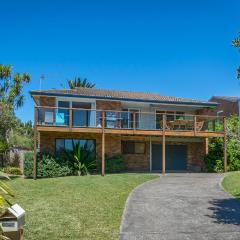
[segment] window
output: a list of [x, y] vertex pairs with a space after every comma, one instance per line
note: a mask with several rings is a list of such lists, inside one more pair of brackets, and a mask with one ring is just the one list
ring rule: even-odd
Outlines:
[[174, 121], [174, 112], [166, 112], [166, 120], [169, 121]]
[[73, 126], [75, 127], [79, 126], [80, 127], [88, 127], [90, 124], [90, 115], [92, 114], [91, 109], [91, 103], [73, 102], [72, 101], [73, 114]]
[[157, 110], [156, 113], [156, 129], [160, 129], [162, 125], [163, 118], [163, 114], [166, 112], [160, 111]]
[[77, 139], [56, 139], [56, 154], [59, 155], [64, 151], [72, 151], [73, 149], [73, 144], [80, 143], [81, 151], [81, 157], [86, 160], [90, 162], [94, 161], [96, 158], [96, 144], [95, 140]]
[[135, 153], [138, 154], [144, 154], [145, 152], [145, 145], [146, 147], [145, 143], [141, 142], [136, 142], [135, 145]]
[[57, 139], [56, 142], [56, 152], [60, 152], [65, 149], [65, 143], [64, 139]]
[[146, 150], [146, 146], [145, 142], [139, 142], [127, 141], [123, 141], [122, 144], [122, 150], [123, 154], [145, 154]]
[[70, 103], [67, 101], [59, 101], [58, 104], [58, 109], [56, 115], [56, 125], [67, 125], [68, 127], [69, 123], [69, 112], [68, 108], [70, 107]]
[[184, 112], [176, 112], [176, 120], [184, 120], [185, 119]]

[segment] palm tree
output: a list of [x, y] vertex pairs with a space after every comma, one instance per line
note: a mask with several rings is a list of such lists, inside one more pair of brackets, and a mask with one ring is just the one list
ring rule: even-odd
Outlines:
[[68, 80], [68, 84], [70, 89], [74, 89], [79, 87], [88, 88], [94, 88], [95, 86], [96, 85], [90, 82], [88, 82], [88, 81], [85, 77], [83, 80], [79, 77], [75, 77], [75, 79], [73, 80]]

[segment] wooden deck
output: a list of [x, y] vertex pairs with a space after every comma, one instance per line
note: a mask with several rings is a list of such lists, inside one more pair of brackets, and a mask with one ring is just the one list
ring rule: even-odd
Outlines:
[[[34, 166], [33, 175], [35, 180], [37, 176], [37, 172], [36, 168], [37, 164], [37, 132], [89, 133], [102, 134], [102, 175], [105, 176], [105, 135], [108, 134], [124, 135], [145, 136], [162, 136], [162, 172], [164, 175], [166, 166], [165, 164], [166, 158], [165, 159], [166, 137], [196, 137], [203, 138], [220, 137], [224, 137], [224, 171], [227, 170], [227, 126], [225, 117], [197, 115], [179, 115], [177, 119], [168, 119], [168, 115], [166, 113], [162, 114], [156, 114], [155, 122], [153, 121], [148, 121], [147, 129], [143, 128], [140, 123], [143, 123], [136, 119], [136, 113], [133, 113], [132, 119], [124, 119], [125, 111], [118, 111], [110, 110], [112, 111], [101, 110], [71, 109], [67, 108], [65, 112], [59, 114], [57, 107], [35, 107], [34, 126]], [[73, 113], [77, 111], [90, 111], [94, 113], [94, 124], [88, 121], [86, 123], [88, 124], [81, 127], [76, 127], [76, 123], [74, 122]], [[141, 113], [144, 114], [149, 114], [151, 117], [153, 113]], [[84, 127], [86, 126], [95, 126], [93, 127]], [[63, 118], [59, 120], [60, 116]], [[65, 113], [67, 117], [65, 119]]]
[[[89, 127], [83, 128], [85, 127], [78, 128], [74, 127], [74, 128], [55, 126], [37, 126], [37, 131], [42, 132], [62, 132], [67, 133], [65, 132], [80, 133], [102, 133], [102, 128], [93, 128]], [[105, 134], [129, 135], [133, 135], [154, 136], [162, 136], [163, 134], [163, 130], [154, 130], [124, 129], [115, 129], [105, 128], [104, 130]], [[200, 132], [194, 131], [184, 131], [172, 130], [174, 131], [165, 130], [165, 136], [169, 136], [190, 137], [224, 137], [224, 132], [210, 132], [198, 131]]]

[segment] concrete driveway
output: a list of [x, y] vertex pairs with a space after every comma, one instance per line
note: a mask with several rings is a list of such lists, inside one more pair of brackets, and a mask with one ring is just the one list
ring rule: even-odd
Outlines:
[[183, 173], [179, 174], [169, 174], [157, 179], [144, 184], [135, 189], [130, 196], [127, 201], [120, 231], [120, 240], [174, 240], [210, 240], [214, 239], [219, 240], [240, 240], [240, 201], [231, 197], [221, 189], [219, 183], [223, 175], [218, 174], [190, 173]]

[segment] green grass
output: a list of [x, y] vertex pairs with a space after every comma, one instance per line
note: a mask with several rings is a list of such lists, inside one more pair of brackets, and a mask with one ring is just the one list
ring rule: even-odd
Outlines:
[[10, 182], [17, 194], [16, 199], [13, 200], [18, 203], [25, 209], [27, 214], [26, 218], [25, 237], [26, 240], [46, 239], [50, 240], [69, 239], [73, 240], [78, 239], [92, 239], [97, 240], [102, 239], [106, 240], [117, 239], [123, 211], [126, 200], [130, 192], [138, 185], [146, 181], [156, 178], [156, 175], [144, 174], [114, 174], [103, 177], [99, 176], [70, 177], [47, 179], [41, 179], [36, 181], [29, 179], [15, 179]]
[[240, 198], [240, 172], [231, 172], [233, 173], [228, 173], [224, 179], [222, 183], [223, 186], [225, 190], [234, 196]]

